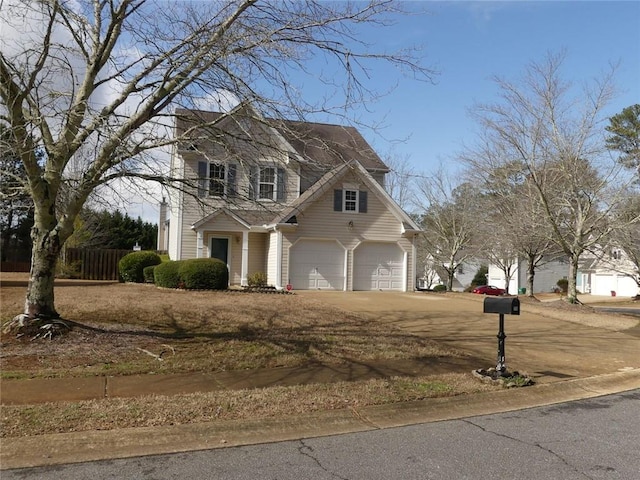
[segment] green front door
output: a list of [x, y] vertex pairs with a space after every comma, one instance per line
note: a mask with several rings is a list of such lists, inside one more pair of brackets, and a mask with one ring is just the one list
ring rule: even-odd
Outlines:
[[229, 238], [212, 238], [211, 241], [210, 255], [212, 258], [216, 258], [223, 261], [226, 264], [228, 264], [228, 254]]

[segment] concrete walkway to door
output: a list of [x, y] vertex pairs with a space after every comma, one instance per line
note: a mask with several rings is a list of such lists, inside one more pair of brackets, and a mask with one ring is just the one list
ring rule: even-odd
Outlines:
[[[523, 297], [520, 316], [505, 315], [506, 349], [506, 363], [509, 370], [522, 372], [531, 376], [539, 383], [547, 383], [570, 378], [579, 378], [640, 368], [640, 323], [637, 318], [608, 314], [600, 314], [603, 318], [600, 328], [581, 323], [579, 313], [552, 309], [548, 306], [526, 302]], [[464, 351], [473, 356], [487, 360], [478, 369], [496, 366], [497, 350], [498, 314], [483, 314], [483, 296], [459, 293], [436, 294], [432, 293], [298, 291], [297, 294], [350, 311], [362, 314], [374, 321], [391, 324], [415, 334]]]

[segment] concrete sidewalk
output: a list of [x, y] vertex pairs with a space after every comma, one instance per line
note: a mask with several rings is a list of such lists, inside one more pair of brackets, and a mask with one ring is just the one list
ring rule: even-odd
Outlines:
[[362, 380], [400, 376], [411, 376], [434, 375], [448, 373], [467, 373], [481, 365], [480, 361], [473, 357], [437, 357], [433, 358], [388, 360], [380, 362], [369, 362], [337, 366], [319, 365], [299, 367], [263, 369], [210, 373], [193, 373], [162, 375], [140, 375], [113, 377], [85, 377], [58, 379], [3, 380], [0, 385], [0, 402], [4, 405], [35, 404], [49, 402], [91, 400], [95, 399], [152, 395], [172, 395], [233, 389], [233, 390]]
[[[71, 433], [4, 439], [0, 452], [0, 468], [5, 469], [214, 448], [360, 431], [515, 410], [640, 388], [640, 331], [637, 320], [612, 316], [612, 323], [599, 328], [547, 315], [535, 305], [522, 304], [522, 315], [508, 317], [506, 321], [506, 348], [508, 369], [525, 372], [535, 378], [537, 385], [525, 388], [400, 404], [323, 412], [291, 418], [217, 422], [204, 424]], [[373, 321], [387, 323], [467, 353], [467, 357], [447, 357], [362, 363], [339, 367], [316, 365], [304, 368], [283, 368], [210, 374], [158, 375], [66, 379], [6, 380], [1, 383], [0, 398], [3, 404], [30, 404], [47, 401], [67, 401], [158, 394], [165, 395], [220, 390], [377, 378], [394, 375], [415, 375], [470, 371], [495, 365], [497, 322], [494, 315], [482, 314], [482, 297], [371, 292], [300, 292], [307, 298], [361, 314]]]

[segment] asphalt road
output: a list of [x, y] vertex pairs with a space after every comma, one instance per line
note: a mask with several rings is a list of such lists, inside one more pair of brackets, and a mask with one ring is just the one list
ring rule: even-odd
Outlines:
[[507, 413], [359, 433], [233, 448], [27, 469], [2, 471], [2, 480], [25, 479], [93, 479], [230, 479], [293, 480], [316, 479], [320, 480], [395, 479], [469, 479], [568, 480], [602, 479], [635, 480], [640, 479], [640, 389], [624, 393]]
[[611, 313], [616, 313], [628, 315], [640, 316], [640, 308], [622, 307], [595, 307], [595, 309], [602, 312]]

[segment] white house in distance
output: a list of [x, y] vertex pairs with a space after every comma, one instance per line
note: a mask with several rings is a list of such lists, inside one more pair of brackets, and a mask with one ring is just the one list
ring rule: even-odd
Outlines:
[[[538, 293], [553, 292], [557, 285], [558, 280], [567, 278], [568, 274], [568, 264], [565, 262], [554, 260], [535, 269], [534, 284], [534, 294]], [[527, 264], [526, 260], [519, 260], [513, 268], [514, 272], [509, 283], [509, 294], [517, 294], [522, 289], [528, 288], [527, 283]], [[505, 275], [499, 267], [489, 264], [488, 271], [488, 284], [503, 288], [505, 285]]]
[[633, 297], [640, 293], [639, 288], [633, 276], [639, 274], [632, 263], [621, 249], [613, 247], [602, 249], [598, 255], [585, 255], [578, 272], [577, 281], [577, 287], [580, 292], [598, 295]]
[[173, 176], [190, 180], [182, 189], [173, 189], [169, 199], [169, 221], [161, 220], [161, 225], [167, 225], [166, 246], [172, 260], [208, 257], [220, 258], [229, 268], [230, 285], [245, 286], [253, 273], [266, 273], [268, 284], [280, 289], [381, 290], [414, 291], [416, 248], [416, 236], [421, 230], [384, 190], [384, 179], [389, 170], [356, 129], [343, 126], [291, 121], [279, 121], [263, 118], [250, 106], [242, 104], [228, 114], [190, 110], [176, 110], [176, 136], [182, 140], [172, 154], [171, 167]]

